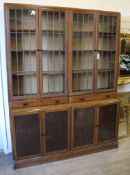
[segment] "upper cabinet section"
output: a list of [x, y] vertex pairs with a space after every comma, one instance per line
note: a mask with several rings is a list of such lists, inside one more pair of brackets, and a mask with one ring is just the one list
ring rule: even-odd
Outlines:
[[42, 96], [54, 96], [65, 94], [67, 91], [66, 87], [67, 83], [66, 81], [67, 65], [67, 45], [66, 41], [67, 33], [67, 27], [66, 21], [67, 16], [66, 12], [59, 9], [57, 10], [51, 9], [46, 10], [42, 9], [44, 10], [40, 10], [40, 22], [39, 20], [40, 28], [40, 36], [41, 58], [41, 63], [42, 67], [41, 70], [42, 92]]
[[21, 99], [44, 98], [60, 96], [63, 97], [84, 94], [92, 94], [94, 93], [116, 91], [117, 70], [119, 51], [119, 39], [120, 17], [119, 13], [88, 10], [74, 9], [55, 7], [42, 7], [27, 5], [6, 4], [5, 8], [6, 12], [7, 54], [9, 86], [10, 100]]

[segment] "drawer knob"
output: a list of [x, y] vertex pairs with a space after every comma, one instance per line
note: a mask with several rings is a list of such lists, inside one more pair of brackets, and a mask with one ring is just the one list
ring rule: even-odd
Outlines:
[[55, 103], [59, 103], [60, 101], [59, 100], [55, 100]]
[[80, 101], [85, 101], [85, 98], [80, 98]]
[[111, 97], [108, 95], [106, 95], [106, 97]]
[[28, 104], [29, 103], [25, 102], [24, 101], [23, 106], [27, 106]]

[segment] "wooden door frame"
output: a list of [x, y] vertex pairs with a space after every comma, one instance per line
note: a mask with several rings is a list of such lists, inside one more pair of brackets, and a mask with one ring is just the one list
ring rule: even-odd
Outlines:
[[94, 86], [95, 82], [94, 84], [95, 74], [94, 70], [95, 64], [95, 53], [94, 53], [96, 45], [96, 42], [94, 42], [93, 55], [93, 63], [92, 78], [92, 90], [88, 92], [87, 91], [83, 92], [73, 92], [72, 87], [72, 62], [73, 62], [72, 58], [73, 58], [72, 52], [73, 48], [72, 50], [73, 34], [73, 15], [74, 13], [87, 14], [92, 14], [94, 18], [94, 27], [93, 36], [94, 34], [93, 38], [94, 36], [93, 40], [95, 40], [96, 36], [96, 12], [97, 14], [96, 10], [88, 10], [74, 9], [70, 9], [69, 14], [70, 18], [69, 19], [69, 71], [68, 75], [69, 75], [68, 79], [69, 93], [70, 96], [85, 94], [93, 94], [94, 92]]
[[[43, 111], [43, 121], [42, 119], [43, 123], [43, 129], [42, 127], [43, 131], [43, 140], [45, 141], [43, 141], [45, 145], [44, 144], [44, 148], [43, 151], [44, 149], [44, 154], [47, 155], [51, 155], [59, 153], [68, 152], [70, 149], [70, 144], [71, 136], [70, 138], [71, 133], [70, 135], [71, 129], [71, 108], [68, 106], [61, 106], [63, 107], [50, 108], [52, 107], [47, 108], [44, 110]], [[66, 149], [53, 151], [47, 152], [46, 149], [47, 145], [46, 144], [46, 124], [45, 120], [46, 116], [46, 113], [57, 112], [61, 112], [63, 111], [67, 111], [68, 115], [67, 117], [68, 119], [68, 123], [67, 127], [68, 125], [68, 129], [67, 133], [68, 131], [67, 138], [67, 147]]]
[[[10, 112], [10, 116], [11, 128], [11, 135], [13, 147], [13, 155], [15, 160], [22, 160], [23, 158], [26, 159], [35, 157], [40, 156], [41, 156], [42, 152], [42, 146], [41, 148], [42, 140], [42, 127], [41, 112], [39, 111], [36, 112], [35, 110], [33, 111], [27, 111], [29, 112], [25, 111], [19, 112], [20, 111], [14, 112]], [[35, 114], [39, 116], [39, 120], [40, 136], [40, 144], [39, 142], [40, 146], [40, 154], [32, 155], [28, 156], [24, 156], [20, 157], [17, 155], [17, 150], [16, 139], [15, 124], [15, 117], [21, 117], [19, 116], [27, 117], [31, 117], [31, 115], [35, 115]]]
[[117, 90], [117, 84], [119, 73], [119, 57], [120, 51], [119, 53], [120, 47], [120, 42], [119, 44], [120, 38], [120, 13], [116, 12], [99, 11], [97, 11], [97, 12], [97, 18], [96, 22], [97, 20], [96, 33], [97, 31], [96, 36], [96, 52], [97, 50], [96, 54], [99, 50], [98, 48], [99, 34], [99, 16], [101, 15], [108, 16], [112, 16], [117, 18], [116, 29], [116, 38], [115, 53], [115, 61], [114, 76], [114, 87], [109, 89], [98, 89], [97, 86], [97, 71], [98, 73], [97, 65], [98, 67], [97, 63], [97, 59], [95, 54], [95, 83], [96, 81], [95, 86], [95, 93], [110, 92], [116, 92]]
[[[69, 56], [67, 55], [69, 55], [68, 50], [69, 41], [68, 30], [69, 25], [67, 24], [69, 23], [68, 18], [68, 9], [64, 8], [56, 7], [58, 8], [52, 7], [43, 7], [39, 8], [39, 46], [40, 58], [40, 62], [39, 60], [40, 64], [40, 88], [41, 94], [40, 92], [41, 98], [55, 97], [60, 96], [67, 96], [68, 94], [68, 85], [67, 81], [68, 75], [68, 63], [69, 59], [68, 61]], [[65, 82], [64, 84], [65, 92], [61, 93], [48, 94], [44, 94], [43, 91], [43, 82], [42, 65], [42, 51], [43, 53], [42, 48], [42, 12], [47, 12], [45, 11], [54, 12], [59, 12], [59, 11], [64, 13], [65, 15], [65, 42], [64, 40], [65, 44], [65, 55], [64, 59], [66, 60], [63, 60], [65, 64], [65, 78], [64, 82]]]
[[[5, 7], [5, 23], [7, 27], [6, 28], [6, 58], [7, 66], [8, 78], [7, 76], [8, 80], [8, 85], [10, 88], [8, 89], [9, 99], [13, 101], [17, 100], [26, 99], [24, 100], [31, 99], [39, 99], [40, 97], [40, 95], [39, 90], [40, 92], [39, 85], [39, 69], [38, 67], [39, 63], [38, 58], [39, 56], [37, 52], [38, 46], [38, 9], [37, 7], [32, 5], [14, 4], [5, 4], [4, 9]], [[10, 19], [9, 21], [10, 17], [9, 12], [11, 9], [18, 10], [19, 8], [19, 10], [23, 9], [27, 10], [31, 9], [31, 8], [35, 10], [36, 12], [36, 33], [35, 31], [36, 37], [36, 54], [37, 68], [36, 72], [37, 76], [37, 95], [20, 96], [13, 96], [13, 84], [12, 80], [11, 63], [11, 50], [10, 37], [11, 39], [10, 30]]]
[[[97, 123], [97, 114], [98, 116], [97, 111], [97, 106], [99, 105], [93, 104], [86, 104], [88, 103], [84, 104], [83, 106], [79, 106], [76, 104], [77, 105], [72, 105], [72, 112], [71, 127], [71, 150], [86, 149], [84, 148], [94, 147], [96, 145], [97, 133], [96, 127]], [[93, 144], [80, 146], [74, 147], [74, 110], [77, 109], [87, 109], [90, 108], [94, 108], [95, 113], [94, 111], [93, 129]]]
[[[106, 144], [112, 142], [114, 142], [118, 140], [118, 133], [119, 119], [119, 109], [120, 105], [119, 102], [109, 102], [111, 103], [106, 104], [108, 103], [103, 104], [99, 104], [98, 108], [99, 114], [97, 122], [98, 122], [98, 127], [99, 125], [98, 129], [97, 134], [98, 132], [97, 144], [99, 145]], [[100, 142], [99, 141], [99, 136], [100, 122], [100, 107], [111, 106], [112, 105], [117, 105], [117, 109], [116, 120], [116, 125], [115, 134], [115, 138], [113, 139], [108, 140]]]

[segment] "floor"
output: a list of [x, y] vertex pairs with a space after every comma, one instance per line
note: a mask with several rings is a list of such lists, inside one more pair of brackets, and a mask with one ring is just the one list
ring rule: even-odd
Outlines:
[[96, 153], [74, 158], [56, 162], [30, 167], [17, 170], [13, 170], [13, 164], [11, 155], [6, 156], [0, 155], [0, 175], [130, 175], [130, 137], [123, 139], [120, 140], [119, 148], [107, 151]]

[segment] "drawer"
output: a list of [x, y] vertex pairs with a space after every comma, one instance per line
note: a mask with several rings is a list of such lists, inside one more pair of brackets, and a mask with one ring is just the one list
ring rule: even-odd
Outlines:
[[82, 102], [86, 101], [95, 100], [106, 99], [113, 98], [117, 97], [117, 93], [115, 92], [111, 93], [103, 93], [97, 94], [85, 95], [73, 96], [69, 97], [69, 102]]
[[56, 97], [54, 98], [48, 98], [40, 100], [35, 100], [21, 101], [10, 102], [10, 105], [11, 109], [18, 108], [26, 107], [41, 106], [48, 105], [61, 104], [68, 103], [68, 97]]

